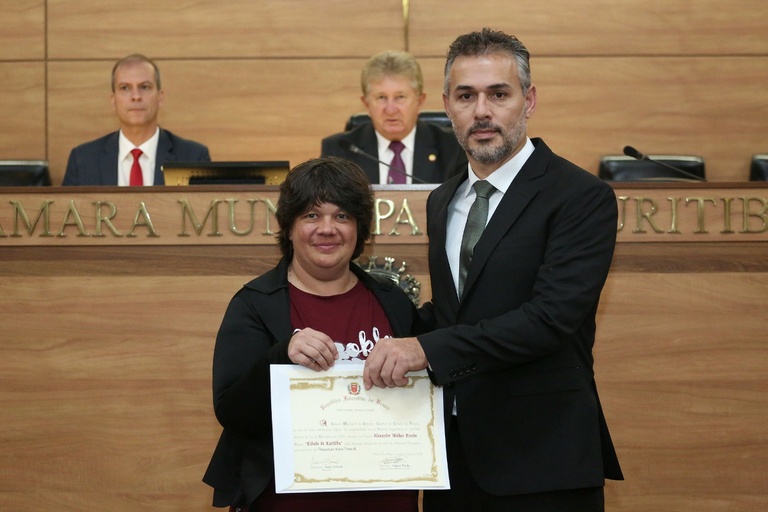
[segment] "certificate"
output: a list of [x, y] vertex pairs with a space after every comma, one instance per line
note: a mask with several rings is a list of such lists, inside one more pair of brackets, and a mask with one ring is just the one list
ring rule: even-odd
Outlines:
[[271, 394], [276, 493], [341, 491], [348, 490], [449, 489], [445, 445], [442, 388], [432, 385], [426, 370], [408, 374], [409, 383], [404, 387], [365, 390], [363, 384], [363, 362], [338, 363], [325, 372], [318, 372], [296, 365], [271, 365]]

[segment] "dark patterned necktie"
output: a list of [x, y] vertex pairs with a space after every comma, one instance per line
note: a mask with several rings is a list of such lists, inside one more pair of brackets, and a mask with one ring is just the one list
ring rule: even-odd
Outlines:
[[473, 186], [476, 193], [476, 197], [469, 211], [462, 239], [460, 251], [459, 286], [459, 297], [462, 297], [464, 285], [472, 258], [474, 248], [486, 226], [489, 208], [489, 203], [488, 199], [496, 189], [489, 182], [482, 180], [478, 180]]
[[394, 153], [390, 166], [387, 184], [406, 184], [405, 166], [401, 157], [401, 153], [405, 146], [401, 141], [392, 141], [389, 147]]

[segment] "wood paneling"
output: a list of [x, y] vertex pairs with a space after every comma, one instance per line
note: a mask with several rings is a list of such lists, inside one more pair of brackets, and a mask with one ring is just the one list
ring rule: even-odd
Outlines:
[[[764, 149], [768, 123], [768, 60], [760, 57], [720, 58], [691, 57], [687, 58], [597, 57], [584, 59], [542, 58], [532, 60], [533, 76], [538, 88], [538, 107], [530, 123], [530, 135], [543, 137], [556, 152], [596, 174], [601, 155], [620, 154], [627, 143], [648, 154], [692, 154], [704, 157], [710, 181], [747, 181], [751, 155]], [[288, 60], [246, 60], [160, 61], [167, 101], [161, 112], [161, 124], [180, 135], [207, 144], [216, 160], [257, 160], [288, 159], [293, 165], [319, 154], [321, 138], [342, 129], [348, 114], [362, 110], [358, 81], [363, 59], [292, 59]], [[50, 160], [54, 183], [60, 183], [71, 147], [117, 129], [109, 101], [109, 73], [112, 62], [54, 62], [49, 65], [49, 112]], [[426, 109], [442, 109], [442, 59], [422, 59], [427, 96]], [[222, 77], [213, 83], [210, 76]]]
[[417, 55], [444, 56], [449, 44], [460, 34], [488, 27], [517, 35], [535, 56], [583, 56], [630, 55], [665, 56], [688, 55], [765, 55], [768, 51], [768, 38], [761, 36], [768, 31], [768, 4], [762, 0], [734, 0], [726, 6], [718, 0], [685, 1], [641, 0], [572, 2], [568, 0], [556, 0], [538, 4], [533, 8], [525, 1], [513, 0], [501, 4], [495, 0], [478, 0], [470, 4], [447, 3], [440, 0], [411, 1], [410, 48]]
[[[211, 414], [210, 363], [214, 332], [229, 299], [244, 279], [201, 276], [184, 279], [140, 276], [140, 271], [133, 276], [84, 277], [24, 277], [4, 279], [1, 304], [6, 320], [13, 313], [14, 322], [4, 322], [0, 382], [2, 400], [3, 446], [0, 474], [2, 509], [12, 510], [17, 497], [42, 503], [61, 501], [55, 508], [74, 511], [97, 507], [106, 501], [112, 510], [208, 510], [210, 495], [200, 482], [206, 463], [204, 454], [214, 448], [220, 429]], [[192, 290], [210, 289], [205, 295]]]
[[0, 159], [45, 159], [46, 154], [45, 111], [45, 73], [44, 64], [40, 62], [22, 62], [16, 63], [0, 62], [0, 117], [3, 121], [0, 125]]
[[[764, 485], [768, 460], [768, 435], [765, 426], [768, 416], [768, 347], [765, 343], [765, 299], [768, 288], [768, 273], [685, 272], [673, 273], [632, 273], [615, 266], [602, 296], [595, 353], [598, 386], [627, 480], [622, 483], [608, 483], [607, 498], [610, 510], [676, 512], [683, 509], [710, 512], [726, 510], [763, 510], [768, 503]], [[687, 257], [694, 262], [709, 251], [701, 247]]]
[[43, 0], [0, 0], [0, 52], [0, 61], [7, 60], [42, 60], [45, 56], [45, 13]]
[[[296, 59], [280, 60], [258, 59], [254, 60], [180, 60], [158, 61], [165, 91], [165, 103], [160, 112], [160, 124], [178, 135], [207, 144], [214, 160], [289, 160], [292, 166], [320, 154], [321, 138], [342, 130], [349, 115], [363, 110], [359, 81], [364, 59]], [[72, 147], [118, 129], [109, 99], [112, 61], [52, 62], [49, 66], [49, 111], [51, 175], [54, 184], [61, 184], [69, 153]], [[428, 96], [428, 108], [443, 108], [438, 84]], [[432, 82], [439, 83], [442, 75], [430, 76]]]
[[[538, 57], [534, 54], [531, 60], [532, 76], [537, 88], [537, 108], [529, 123], [529, 136], [543, 138], [554, 151], [597, 175], [601, 155], [621, 155], [625, 145], [632, 145], [645, 154], [686, 154], [703, 156], [708, 180], [723, 182], [748, 180], [751, 156], [768, 148], [765, 135], [768, 130], [768, 59], [764, 57], [634, 57], [630, 56], [602, 57]], [[422, 59], [428, 92], [435, 97], [441, 95], [444, 59]]]
[[[128, 54], [138, 52], [157, 58], [214, 58], [295, 57], [318, 56], [329, 57], [350, 56], [365, 57], [389, 47], [404, 47], [401, 0], [385, 0], [354, 5], [344, 0], [326, 0], [319, 2], [300, 0], [265, 1], [237, 0], [222, 2], [216, 0], [159, 2], [151, 0], [137, 0], [128, 5], [118, 0], [106, 0], [95, 3], [88, 0], [48, 0], [49, 57], [55, 59], [116, 59]], [[212, 86], [218, 85], [221, 76], [209, 76]]]
[[72, 62], [53, 62], [48, 64], [48, 113], [49, 159], [51, 178], [53, 186], [62, 184], [70, 150], [76, 146], [118, 129], [118, 124], [110, 102], [111, 86], [111, 69], [114, 62], [89, 62], [74, 61]]
[[538, 88], [538, 105], [530, 124], [530, 135], [543, 137], [556, 151], [594, 173], [598, 170], [599, 157], [605, 154], [622, 154], [623, 146], [630, 144], [646, 154], [689, 154], [703, 156], [710, 181], [747, 181], [749, 174], [749, 165], [752, 154], [767, 146], [765, 136], [768, 131], [768, 61], [765, 57], [686, 57], [666, 57], [660, 58], [626, 57], [596, 58], [545, 58], [532, 61], [534, 80]]
[[[131, 52], [143, 52], [159, 61], [167, 95], [160, 123], [178, 134], [207, 144], [215, 160], [288, 159], [293, 165], [318, 154], [321, 138], [341, 129], [348, 115], [363, 110], [359, 98], [359, 70], [367, 56], [385, 49], [407, 47], [400, 1], [388, 0], [353, 9], [344, 0], [265, 2], [236, 1], [223, 4], [214, 1], [160, 3], [143, 0], [129, 8], [113, 0], [98, 2], [53, 0], [48, 2], [21, 1], [6, 5], [0, 43], [0, 59], [41, 58], [46, 67], [31, 77], [24, 61], [0, 63], [3, 79], [0, 114], [14, 121], [0, 128], [0, 158], [48, 158], [54, 185], [61, 182], [70, 148], [116, 129], [109, 101], [109, 73], [115, 60]], [[709, 181], [747, 181], [751, 154], [766, 151], [764, 135], [768, 130], [768, 38], [768, 4], [760, 0], [738, 0], [727, 7], [715, 2], [593, 2], [578, 5], [560, 0], [519, 15], [527, 5], [517, 1], [503, 3], [481, 0], [470, 7], [431, 0], [411, 1], [408, 47], [419, 58], [425, 73], [426, 109], [441, 109], [442, 71], [447, 46], [458, 34], [489, 25], [518, 34], [532, 51], [533, 78], [539, 89], [539, 105], [530, 125], [531, 135], [543, 137], [556, 151], [596, 174], [601, 155], [619, 154], [627, 143], [648, 154], [692, 154], [704, 157]]]
[[[220, 431], [213, 415], [210, 392], [210, 369], [214, 338], [228, 301], [242, 284], [273, 266], [280, 256], [274, 245], [206, 245], [204, 236], [199, 245], [125, 246], [114, 240], [109, 246], [3, 246], [0, 255], [0, 441], [0, 510], [18, 510], [30, 504], [70, 512], [95, 509], [106, 503], [116, 512], [143, 510], [202, 512], [210, 510], [211, 490], [200, 481]], [[768, 464], [768, 347], [765, 343], [765, 299], [768, 288], [768, 242], [763, 235], [752, 242], [676, 242], [672, 235], [667, 241], [634, 243], [620, 240], [599, 309], [595, 356], [598, 387], [627, 481], [606, 483], [607, 509], [614, 512], [764, 510], [768, 504], [764, 483]], [[424, 238], [421, 243], [378, 243], [366, 246], [365, 255], [388, 256], [408, 262], [408, 272], [421, 282], [423, 300], [431, 296]], [[70, 189], [53, 189], [38, 193], [66, 202]], [[710, 195], [728, 195], [730, 190], [711, 187]], [[617, 195], [632, 195], [637, 187], [617, 190]], [[765, 197], [766, 187], [755, 189], [754, 196]], [[165, 190], [155, 189], [144, 193], [164, 196]]]

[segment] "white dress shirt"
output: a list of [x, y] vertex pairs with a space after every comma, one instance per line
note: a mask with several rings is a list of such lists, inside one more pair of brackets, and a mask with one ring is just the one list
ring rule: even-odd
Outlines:
[[[378, 153], [380, 162], [379, 167], [379, 184], [387, 184], [389, 175], [389, 166], [384, 164], [390, 164], [395, 153], [389, 147], [391, 141], [387, 139], [376, 131], [376, 135], [378, 143]], [[408, 135], [401, 140], [405, 148], [401, 152], [401, 157], [405, 166], [405, 172], [409, 175], [413, 175], [415, 142], [415, 136], [416, 128], [414, 127]], [[410, 176], [406, 176], [406, 184], [412, 184], [412, 180]]]
[[[139, 163], [142, 169], [143, 185], [148, 186], [154, 185], [154, 180], [157, 150], [159, 139], [159, 126], [154, 135], [149, 139], [138, 147], [142, 152], [139, 158]], [[137, 147], [127, 139], [120, 129], [119, 138], [118, 165], [118, 186], [129, 186], [130, 182], [130, 173], [134, 158], [131, 151]]]
[[[476, 196], [473, 186], [479, 179], [469, 164], [468, 169], [468, 179], [459, 186], [449, 206], [448, 211], [446, 241], [446, 252], [455, 286], [458, 291], [460, 259], [460, 250], [464, 229], [470, 208], [474, 201]], [[489, 198], [489, 210], [486, 225], [489, 222], [507, 190], [516, 176], [535, 148], [528, 137], [526, 142], [521, 150], [511, 159], [492, 173], [486, 180], [495, 187], [495, 191]]]

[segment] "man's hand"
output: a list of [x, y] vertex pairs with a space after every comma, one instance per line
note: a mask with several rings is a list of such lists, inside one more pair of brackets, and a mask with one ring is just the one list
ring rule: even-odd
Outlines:
[[370, 390], [374, 385], [380, 388], [402, 386], [408, 384], [408, 378], [404, 375], [410, 371], [422, 370], [428, 366], [427, 358], [417, 338], [383, 338], [378, 340], [365, 362], [363, 377], [365, 390]]
[[305, 328], [294, 333], [290, 340], [288, 347], [288, 355], [291, 361], [295, 363], [317, 371], [327, 370], [334, 365], [335, 360], [339, 357], [337, 349], [332, 339], [324, 333], [309, 328]]

